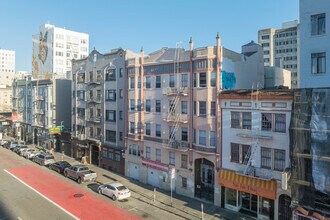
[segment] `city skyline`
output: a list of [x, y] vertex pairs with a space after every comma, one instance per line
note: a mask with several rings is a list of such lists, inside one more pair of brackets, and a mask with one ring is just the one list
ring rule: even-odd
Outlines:
[[[177, 42], [181, 42], [185, 49], [189, 48], [189, 40], [192, 36], [194, 43], [194, 47], [201, 47], [209, 45], [215, 45], [215, 38], [218, 31], [223, 45], [237, 52], [241, 52], [241, 46], [253, 40], [257, 43], [258, 29], [271, 27], [279, 28], [283, 22], [298, 19], [298, 0], [290, 1], [282, 0], [265, 2], [268, 4], [253, 4], [241, 0], [231, 1], [226, 0], [221, 2], [209, 1], [207, 5], [198, 2], [182, 1], [178, 3], [171, 1], [164, 4], [147, 0], [140, 4], [130, 1], [125, 4], [103, 1], [99, 1], [94, 5], [79, 5], [75, 13], [73, 9], [78, 5], [74, 2], [48, 2], [45, 9], [44, 2], [38, 1], [32, 2], [28, 5], [19, 4], [19, 1], [5, 1], [1, 4], [3, 9], [0, 15], [0, 48], [16, 51], [16, 69], [31, 72], [32, 36], [42, 24], [49, 23], [58, 27], [90, 34], [90, 52], [94, 47], [99, 51], [104, 53], [119, 47], [137, 52], [143, 47], [146, 54], [164, 47], [175, 47]], [[230, 17], [233, 14], [235, 18]]]

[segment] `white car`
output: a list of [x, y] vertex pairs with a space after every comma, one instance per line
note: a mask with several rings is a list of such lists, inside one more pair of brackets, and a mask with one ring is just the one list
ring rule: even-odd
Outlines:
[[25, 158], [28, 159], [32, 159], [40, 153], [40, 151], [36, 150], [34, 151], [27, 152]]
[[114, 201], [118, 199], [119, 200], [121, 200], [129, 198], [131, 195], [131, 193], [129, 189], [127, 188], [122, 184], [118, 182], [113, 182], [115, 183], [104, 184], [99, 186], [98, 189], [98, 193], [101, 194], [105, 195], [113, 199]]
[[36, 152], [38, 151], [34, 148], [28, 148], [24, 150], [21, 154], [21, 156], [25, 157], [26, 159], [28, 155], [29, 154], [35, 152]]

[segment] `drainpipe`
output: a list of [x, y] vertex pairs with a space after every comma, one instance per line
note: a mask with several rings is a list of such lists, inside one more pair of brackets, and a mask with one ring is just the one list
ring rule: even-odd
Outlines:
[[192, 146], [193, 138], [193, 130], [194, 126], [193, 121], [193, 114], [194, 116], [193, 109], [193, 105], [194, 101], [193, 97], [193, 81], [194, 77], [193, 72], [193, 60], [192, 62], [193, 54], [193, 44], [192, 37], [191, 37], [189, 42], [190, 60], [189, 64], [190, 66], [189, 88], [189, 110], [190, 108], [189, 114], [190, 112], [189, 119], [189, 130], [188, 128], [189, 133], [188, 137], [189, 145], [189, 157], [188, 155], [190, 165], [194, 164], [193, 163], [193, 150]]
[[222, 122], [222, 117], [220, 105], [220, 94], [221, 90], [220, 83], [220, 76], [222, 65], [222, 54], [221, 41], [219, 35], [219, 33], [217, 33], [216, 42], [216, 91], [217, 95], [216, 104], [216, 132], [217, 137], [216, 158], [216, 167], [217, 171], [219, 171], [221, 167], [222, 149], [222, 128], [221, 130]]
[[141, 124], [141, 129], [140, 140], [142, 151], [144, 151], [144, 65], [144, 51], [142, 46], [141, 50], [140, 67], [140, 76], [141, 80], [140, 93], [140, 99], [141, 103], [139, 115], [139, 120]]

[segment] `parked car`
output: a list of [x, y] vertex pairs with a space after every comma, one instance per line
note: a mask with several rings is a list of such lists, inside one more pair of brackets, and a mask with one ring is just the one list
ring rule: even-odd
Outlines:
[[97, 176], [96, 172], [90, 170], [87, 166], [83, 165], [76, 165], [66, 168], [64, 171], [64, 176], [67, 177], [71, 178], [77, 181], [79, 184], [83, 182], [93, 182], [96, 180]]
[[18, 145], [12, 150], [18, 154], [20, 154], [21, 151], [26, 149], [29, 147], [26, 145]]
[[27, 159], [32, 159], [32, 161], [34, 157], [41, 153], [41, 152], [36, 149], [26, 152], [25, 156], [23, 156]]
[[59, 173], [63, 173], [65, 169], [66, 168], [71, 167], [71, 164], [66, 161], [60, 161], [56, 162], [52, 164], [49, 165], [49, 168], [53, 170], [58, 172]]
[[131, 193], [129, 189], [127, 188], [122, 184], [118, 182], [115, 182], [113, 183], [101, 185], [98, 188], [98, 193], [101, 194], [105, 195], [113, 199], [114, 201], [118, 199], [119, 200], [121, 200], [129, 198], [131, 195]]
[[41, 153], [37, 155], [33, 158], [33, 161], [39, 164], [39, 165], [48, 166], [50, 164], [54, 163], [55, 161], [55, 159], [53, 155], [45, 153]]
[[14, 141], [11, 141], [9, 147], [10, 150], [14, 150], [14, 148], [18, 146], [18, 142]]
[[0, 141], [0, 145], [4, 147], [5, 144], [8, 143], [9, 140], [6, 140], [4, 139]]
[[6, 142], [3, 146], [4, 148], [9, 149], [11, 142], [12, 141], [10, 141]]
[[21, 156], [25, 157], [26, 159], [27, 157], [26, 158], [27, 155], [28, 153], [36, 151], [36, 149], [34, 148], [29, 148], [25, 149], [25, 150], [21, 152]]

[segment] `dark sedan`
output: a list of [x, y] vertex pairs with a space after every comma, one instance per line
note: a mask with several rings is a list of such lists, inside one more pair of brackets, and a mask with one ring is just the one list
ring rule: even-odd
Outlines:
[[53, 170], [58, 172], [59, 173], [63, 173], [64, 169], [72, 166], [71, 165], [71, 164], [66, 161], [60, 161], [49, 165], [49, 168]]

